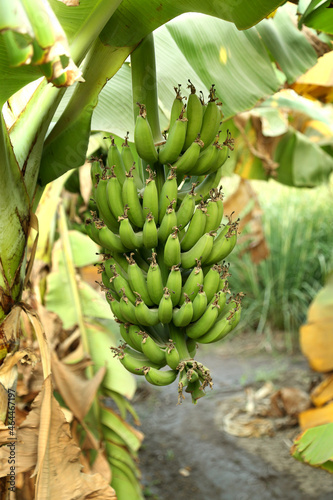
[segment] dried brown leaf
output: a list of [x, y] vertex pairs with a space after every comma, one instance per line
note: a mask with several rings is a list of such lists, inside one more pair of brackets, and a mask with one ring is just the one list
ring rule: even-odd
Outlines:
[[277, 417], [281, 417], [287, 415], [292, 416], [296, 416], [310, 407], [311, 403], [309, 395], [304, 391], [300, 389], [293, 387], [284, 387], [274, 393], [271, 397], [271, 407], [268, 416]]
[[108, 461], [105, 454], [104, 450], [99, 450], [96, 458], [92, 466], [92, 472], [94, 473], [98, 473], [104, 478], [107, 483], [111, 483], [111, 469]]
[[[11, 432], [5, 424], [1, 421], [0, 422], [0, 445], [6, 444], [12, 439], [11, 434]], [[1, 394], [0, 396], [1, 398]]]
[[93, 378], [89, 380], [85, 379], [72, 371], [70, 368], [59, 360], [54, 350], [51, 354], [52, 364], [52, 373], [55, 383], [57, 389], [63, 398], [65, 402], [76, 418], [82, 421], [85, 416], [88, 412], [98, 389], [104, 377], [106, 370], [105, 368], [100, 368]]
[[5, 346], [9, 352], [16, 342], [17, 342], [20, 335], [20, 318], [22, 310], [20, 306], [16, 305], [17, 306], [13, 306], [10, 312], [3, 321], [0, 326], [0, 347]]
[[[70, 434], [70, 428], [64, 416], [58, 403], [54, 397], [50, 377], [46, 377], [42, 390], [33, 403], [31, 412], [17, 431], [16, 454], [16, 473], [23, 472], [34, 469], [34, 473], [37, 477], [35, 500], [80, 500], [84, 499], [107, 500], [116, 500], [115, 492], [99, 474], [89, 475], [81, 473], [80, 451]], [[8, 462], [9, 452], [9, 447], [1, 447], [0, 452], [0, 464], [1, 476], [8, 475], [10, 466]]]

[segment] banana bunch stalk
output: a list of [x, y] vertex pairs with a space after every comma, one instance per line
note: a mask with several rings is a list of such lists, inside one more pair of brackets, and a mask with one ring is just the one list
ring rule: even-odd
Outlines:
[[98, 159], [92, 159], [91, 173], [96, 210], [86, 222], [87, 234], [104, 249], [105, 255], [101, 268], [102, 286], [111, 309], [119, 324], [124, 343], [112, 350], [125, 368], [135, 374], [143, 376], [151, 385], [162, 386], [171, 384], [178, 378], [179, 403], [183, 397], [183, 391], [190, 393], [194, 403], [204, 395], [205, 388], [212, 386], [212, 380], [208, 369], [194, 359], [198, 345], [215, 342], [223, 338], [236, 327], [240, 319], [242, 294], [231, 295], [228, 286], [229, 267], [224, 262], [237, 243], [238, 223], [228, 216], [224, 219], [223, 196], [219, 186], [222, 169], [234, 144], [228, 132], [225, 142], [221, 142], [221, 110], [212, 85], [207, 105], [197, 95], [194, 85], [189, 81], [190, 94], [185, 107], [178, 85], [172, 107], [169, 131], [163, 143], [155, 144], [144, 106], [139, 104], [140, 111], [135, 124], [134, 142], [138, 156], [135, 160], [129, 147], [127, 134], [120, 152], [112, 139], [105, 166]]

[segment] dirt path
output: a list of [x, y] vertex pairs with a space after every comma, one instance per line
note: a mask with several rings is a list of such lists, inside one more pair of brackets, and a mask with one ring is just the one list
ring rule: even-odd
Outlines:
[[279, 356], [275, 358], [268, 354], [245, 355], [233, 352], [226, 343], [226, 348], [203, 350], [198, 359], [211, 369], [215, 388], [193, 406], [188, 397], [181, 405], [177, 406], [177, 384], [163, 388], [155, 388], [142, 381], [134, 405], [142, 421], [142, 430], [146, 436], [140, 455], [140, 461], [146, 498], [156, 500], [296, 500], [331, 500], [333, 496], [333, 477], [325, 471], [314, 469], [298, 462], [289, 455], [289, 447], [293, 438], [299, 433], [299, 428], [290, 428], [276, 433], [273, 437], [249, 438], [234, 437], [221, 430], [222, 407], [229, 398], [244, 394], [244, 384], [259, 388], [266, 380], [272, 380], [277, 388], [287, 385], [308, 389], [311, 380], [317, 376], [309, 370], [306, 360], [301, 356]]

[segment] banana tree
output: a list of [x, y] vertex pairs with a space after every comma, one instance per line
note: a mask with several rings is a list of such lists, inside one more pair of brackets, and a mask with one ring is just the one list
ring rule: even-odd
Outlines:
[[[38, 222], [34, 214], [45, 185], [69, 170], [84, 164], [91, 128], [92, 115], [103, 87], [123, 67], [127, 74], [130, 70], [125, 61], [151, 32], [177, 16], [190, 12], [207, 14], [217, 37], [221, 36], [218, 19], [228, 20], [229, 35], [236, 39], [236, 29], [248, 29], [276, 9], [284, 1], [278, 0], [256, 0], [250, 4], [244, 0], [220, 0], [207, 4], [194, 0], [179, 3], [169, 0], [162, 2], [132, 0], [100, 1], [84, 0], [80, 2], [51, 0], [16, 0], [9, 4], [4, 0], [0, 1], [0, 56], [1, 71], [0, 100], [2, 108], [0, 142], [1, 163], [0, 230], [0, 273], [1, 369], [0, 374], [3, 391], [3, 407], [1, 418], [7, 433], [14, 417], [7, 412], [9, 391], [16, 390], [16, 362], [29, 354], [20, 348], [20, 316], [24, 310], [35, 330], [43, 352], [44, 384], [44, 395], [50, 406], [53, 401], [50, 377], [50, 358], [38, 316], [21, 301], [23, 289], [28, 283], [34, 256], [34, 244], [31, 254], [27, 256], [27, 242], [30, 234], [37, 242]], [[251, 107], [255, 101], [274, 92], [279, 84], [257, 34], [251, 31], [243, 35], [241, 41], [253, 55], [260, 53], [258, 74], [267, 68], [267, 82], [259, 81], [247, 91], [244, 84], [241, 108]], [[154, 70], [149, 59], [138, 71], [139, 86], [134, 93], [147, 99], [148, 115], [151, 121], [157, 120], [156, 85], [149, 86], [149, 76]], [[45, 498], [42, 461], [44, 450], [38, 449], [36, 498]], [[218, 57], [219, 64], [223, 66], [229, 55], [222, 40]], [[121, 98], [127, 104], [132, 102], [126, 85]], [[188, 20], [189, 33], [199, 21], [194, 17]], [[2, 482], [2, 494], [8, 496], [8, 484]], [[63, 101], [63, 111], [60, 116], [55, 113]], [[143, 92], [147, 89], [154, 97], [149, 99]], [[203, 89], [210, 84], [202, 77]], [[50, 421], [40, 422], [47, 427]], [[180, 36], [175, 31], [173, 38]], [[149, 110], [149, 102], [154, 103]]]

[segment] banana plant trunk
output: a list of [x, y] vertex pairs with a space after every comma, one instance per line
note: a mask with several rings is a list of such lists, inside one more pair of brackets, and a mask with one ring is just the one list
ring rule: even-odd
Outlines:
[[[19, 342], [19, 306], [26, 275], [26, 253], [28, 237], [31, 226], [31, 203], [24, 182], [24, 170], [20, 169], [13, 152], [4, 120], [1, 115], [0, 152], [0, 176], [1, 180], [0, 187], [0, 328], [1, 332], [0, 343], [0, 381], [1, 385], [0, 420], [3, 424], [8, 425], [12, 423], [12, 412], [8, 413], [8, 401], [12, 401], [16, 390], [17, 372], [15, 364], [10, 370], [2, 370], [4, 361], [8, 354], [12, 355], [18, 350]], [[0, 485], [0, 498], [6, 498], [9, 493], [9, 478], [1, 478]]]

